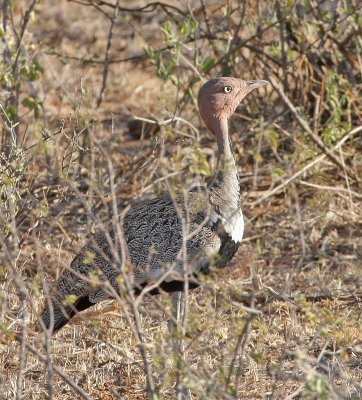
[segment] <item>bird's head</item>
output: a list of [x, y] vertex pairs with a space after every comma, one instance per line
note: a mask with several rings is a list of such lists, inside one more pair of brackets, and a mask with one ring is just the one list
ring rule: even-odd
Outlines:
[[257, 88], [268, 83], [266, 80], [257, 80], [247, 81], [230, 77], [219, 77], [207, 81], [201, 88], [198, 95], [198, 103], [201, 116], [210, 131], [215, 134], [216, 126], [223, 120], [227, 120], [234, 112], [241, 101], [248, 93]]

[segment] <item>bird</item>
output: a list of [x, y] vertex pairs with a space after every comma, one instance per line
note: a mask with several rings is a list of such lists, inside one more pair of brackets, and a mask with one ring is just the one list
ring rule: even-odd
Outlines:
[[[239, 178], [228, 129], [228, 121], [243, 98], [250, 92], [268, 83], [264, 80], [244, 80], [232, 77], [218, 77], [209, 80], [201, 86], [197, 99], [200, 115], [212, 137], [217, 141], [217, 162], [213, 177], [205, 187], [194, 188], [185, 193], [165, 193], [156, 198], [137, 203], [120, 215], [119, 220], [98, 231], [93, 235], [50, 289], [42, 312], [36, 324], [36, 331], [50, 330], [52, 335], [67, 324], [74, 315], [104, 300], [112, 297], [112, 292], [120, 293], [121, 289], [132, 290], [136, 297], [147, 287], [150, 295], [166, 292], [182, 291], [188, 276], [188, 287], [192, 289], [200, 285], [199, 274], [210, 274], [211, 267], [222, 268], [228, 264], [238, 249], [244, 233], [244, 223], [242, 211]], [[127, 285], [122, 284], [126, 279]]]

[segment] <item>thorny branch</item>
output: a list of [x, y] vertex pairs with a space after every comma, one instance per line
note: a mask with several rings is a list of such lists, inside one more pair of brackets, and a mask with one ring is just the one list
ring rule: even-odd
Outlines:
[[14, 75], [17, 68], [19, 58], [21, 51], [21, 45], [27, 26], [29, 22], [30, 16], [35, 6], [37, 0], [32, 0], [32, 2], [27, 10], [26, 10], [22, 24], [20, 34], [18, 37], [17, 48], [16, 56], [12, 67]]
[[119, 8], [119, 2], [118, 0], [116, 6], [114, 9], [114, 14], [112, 20], [111, 18], [111, 22], [108, 36], [104, 62], [103, 67], [103, 71], [102, 84], [99, 95], [97, 101], [97, 107], [99, 107], [101, 103], [103, 98], [103, 94], [107, 84], [108, 71], [109, 65], [109, 59], [112, 40], [112, 37], [114, 25], [116, 20], [118, 16]]

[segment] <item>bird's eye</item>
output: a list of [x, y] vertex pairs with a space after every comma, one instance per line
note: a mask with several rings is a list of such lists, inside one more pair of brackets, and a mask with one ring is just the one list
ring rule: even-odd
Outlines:
[[224, 92], [225, 93], [230, 93], [232, 90], [232, 86], [226, 86], [223, 88]]

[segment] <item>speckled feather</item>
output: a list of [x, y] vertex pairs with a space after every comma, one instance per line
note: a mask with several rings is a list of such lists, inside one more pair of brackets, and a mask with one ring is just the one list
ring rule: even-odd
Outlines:
[[[130, 278], [136, 288], [141, 288], [156, 281], [167, 273], [164, 282], [170, 282], [182, 279], [184, 273], [183, 269], [182, 244], [182, 223], [178, 214], [182, 211], [184, 222], [188, 220], [188, 232], [192, 237], [186, 241], [187, 259], [191, 271], [195, 272], [200, 271], [207, 272], [211, 262], [215, 261], [217, 267], [223, 267], [232, 255], [228, 253], [225, 258], [217, 253], [227, 237], [224, 233], [222, 241], [220, 227], [208, 218], [208, 207], [205, 193], [196, 193], [188, 193], [188, 202], [176, 200], [177, 210], [174, 202], [168, 195], [136, 205], [124, 215], [122, 230], [126, 245], [128, 261], [131, 267]], [[113, 225], [105, 231], [100, 231], [88, 242], [74, 259], [69, 268], [65, 269], [51, 293], [53, 311], [47, 306], [41, 317], [46, 326], [50, 326], [52, 312], [54, 314], [55, 332], [79, 309], [82, 302], [90, 306], [109, 297], [109, 293], [102, 289], [101, 285], [93, 287], [87, 279], [94, 272], [98, 272], [98, 278], [103, 282], [108, 281], [118, 291], [117, 277], [121, 274], [120, 244]], [[78, 304], [64, 306], [63, 301], [70, 295], [76, 296]]]

